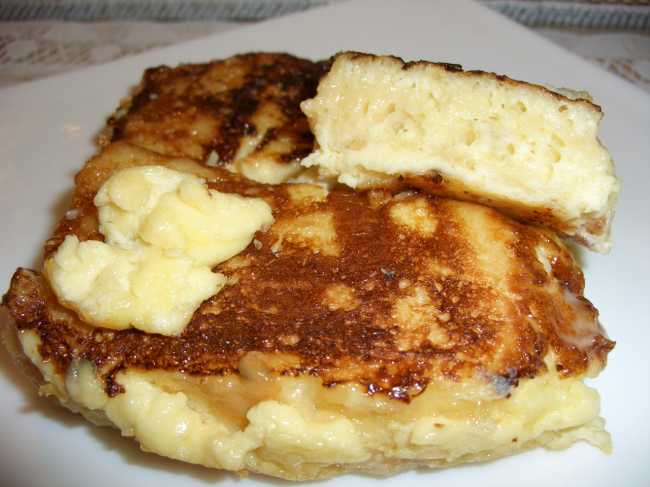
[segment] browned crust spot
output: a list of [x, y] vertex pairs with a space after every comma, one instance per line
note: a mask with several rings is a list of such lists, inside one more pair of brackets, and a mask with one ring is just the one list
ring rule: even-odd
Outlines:
[[[393, 189], [414, 187], [434, 195], [482, 204], [497, 209], [511, 217], [526, 223], [554, 229], [563, 237], [575, 241], [588, 247], [590, 243], [576, 234], [576, 227], [563, 215], [559, 214], [551, 208], [531, 206], [498, 194], [486, 195], [480, 195], [468, 190], [463, 184], [450, 180], [438, 172], [433, 171], [429, 174], [419, 175], [406, 175], [398, 177], [393, 184]], [[591, 235], [601, 235], [606, 231], [605, 219], [602, 217], [591, 221], [585, 230]]]

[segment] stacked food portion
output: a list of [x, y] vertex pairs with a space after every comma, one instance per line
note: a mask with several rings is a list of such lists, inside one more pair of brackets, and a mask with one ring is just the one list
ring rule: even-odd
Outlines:
[[581, 439], [607, 451], [611, 442], [599, 413], [599, 396], [581, 380], [599, 374], [613, 345], [600, 326], [596, 309], [583, 295], [584, 275], [557, 233], [606, 251], [617, 186], [611, 160], [595, 136], [601, 111], [584, 98], [574, 99], [544, 88], [485, 73], [464, 73], [459, 67], [426, 63], [404, 64], [396, 58], [347, 53], [318, 64], [283, 54], [246, 54], [213, 63], [149, 69], [135, 95], [122, 104], [102, 134], [100, 151], [77, 173], [73, 202], [46, 245], [43, 272], [18, 268], [3, 301], [9, 320], [2, 328], [5, 344], [40, 383], [40, 391], [99, 425], [112, 425], [150, 451], [175, 459], [236, 472], [254, 472], [295, 480], [327, 477], [349, 471], [383, 475], [414, 467], [441, 467], [492, 459], [539, 446], [560, 450]]

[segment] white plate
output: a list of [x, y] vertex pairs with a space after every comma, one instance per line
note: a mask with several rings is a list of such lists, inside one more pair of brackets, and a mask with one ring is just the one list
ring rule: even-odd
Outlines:
[[[578, 486], [645, 485], [650, 475], [649, 374], [650, 310], [648, 297], [650, 278], [650, 98], [640, 90], [540, 38], [500, 16], [470, 2], [426, 2], [362, 1], [318, 9], [133, 57], [97, 67], [0, 91], [0, 276], [6, 283], [16, 266], [35, 266], [41, 245], [64, 208], [72, 186], [72, 176], [94, 149], [92, 139], [118, 102], [139, 79], [143, 69], [151, 65], [208, 60], [250, 50], [280, 50], [319, 59], [345, 49], [397, 54], [407, 59], [425, 59], [454, 62], [468, 67], [505, 73], [517, 79], [587, 89], [607, 113], [602, 126], [602, 140], [612, 153], [624, 185], [614, 228], [615, 248], [609, 255], [584, 254], [587, 296], [595, 303], [612, 338], [618, 342], [605, 372], [594, 382], [602, 396], [602, 411], [614, 440], [615, 450], [610, 457], [582, 443], [558, 454], [539, 450], [487, 464], [423, 473], [405, 473], [393, 479], [379, 480], [348, 475], [318, 485], [454, 485], [511, 486], [528, 485], [567, 485]], [[80, 418], [37, 398], [3, 352], [0, 367], [0, 475], [3, 485], [66, 487], [80, 486], [153, 485], [157, 487], [232, 483], [236, 477], [142, 453], [130, 440], [120, 438], [115, 431], [90, 427]], [[276, 483], [254, 477], [237, 483], [242, 486]]]

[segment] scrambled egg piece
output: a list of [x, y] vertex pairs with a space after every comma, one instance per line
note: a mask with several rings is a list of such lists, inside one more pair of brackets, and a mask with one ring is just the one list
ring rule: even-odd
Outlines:
[[76, 236], [68, 236], [53, 257], [46, 264], [46, 272], [55, 291], [62, 303], [76, 310], [86, 322], [99, 326], [116, 329], [125, 329], [131, 326], [147, 332], [171, 335], [179, 333], [202, 302], [219, 291], [227, 281], [224, 275], [211, 272], [210, 268], [184, 256], [171, 256], [153, 246], [142, 246], [127, 250], [98, 241], [79, 242]]
[[100, 230], [109, 244], [131, 249], [140, 242], [189, 256], [197, 263], [210, 266], [226, 260], [240, 252], [251, 242], [254, 232], [273, 223], [270, 208], [267, 203], [260, 199], [208, 190], [203, 180], [193, 175], [158, 166], [127, 168], [114, 174], [99, 191], [94, 201], [99, 210]]
[[79, 242], [76, 236], [69, 235], [53, 256], [45, 263], [45, 272], [56, 295], [64, 305], [77, 311], [88, 324], [116, 329], [134, 327], [147, 332], [173, 335], [180, 334], [201, 302], [218, 292], [226, 282], [225, 275], [211, 272], [211, 267], [241, 252], [252, 240], [255, 232], [270, 225], [273, 221], [270, 207], [263, 200], [209, 190], [204, 181], [196, 176], [158, 166], [141, 166], [118, 171], [99, 189], [94, 201], [99, 211], [100, 231], [106, 238], [106, 242], [94, 241]]

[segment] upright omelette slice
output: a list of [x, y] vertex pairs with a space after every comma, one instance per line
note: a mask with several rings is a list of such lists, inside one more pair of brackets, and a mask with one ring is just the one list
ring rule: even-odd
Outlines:
[[302, 162], [306, 166], [317, 166], [323, 177], [333, 177], [352, 187], [361, 188], [402, 185], [419, 187], [430, 193], [485, 204], [524, 221], [545, 225], [597, 251], [606, 252], [611, 248], [610, 229], [619, 187], [610, 155], [597, 138], [602, 111], [584, 93], [562, 90], [552, 91], [547, 88], [480, 71], [463, 71], [460, 66], [425, 62], [405, 63], [399, 58], [347, 52], [336, 56], [330, 69], [319, 85], [317, 96], [301, 103], [317, 141], [317, 149]]

